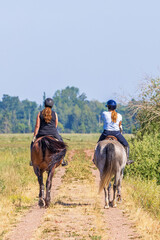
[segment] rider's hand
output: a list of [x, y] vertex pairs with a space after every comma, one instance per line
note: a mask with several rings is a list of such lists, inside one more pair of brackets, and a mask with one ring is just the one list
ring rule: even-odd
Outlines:
[[121, 124], [120, 129], [121, 135], [123, 131], [123, 130], [122, 126]]
[[33, 136], [32, 142], [34, 143], [36, 139], [36, 136]]

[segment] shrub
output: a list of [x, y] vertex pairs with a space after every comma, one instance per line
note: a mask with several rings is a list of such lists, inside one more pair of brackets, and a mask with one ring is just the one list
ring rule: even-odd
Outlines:
[[137, 137], [130, 140], [130, 158], [134, 160], [135, 162], [127, 168], [126, 174], [128, 174], [131, 176], [139, 176], [143, 179], [147, 179], [149, 180], [156, 179], [157, 183], [160, 184], [160, 136], [159, 132], [154, 134], [148, 134], [150, 135], [145, 134], [142, 139], [140, 138], [138, 134]]

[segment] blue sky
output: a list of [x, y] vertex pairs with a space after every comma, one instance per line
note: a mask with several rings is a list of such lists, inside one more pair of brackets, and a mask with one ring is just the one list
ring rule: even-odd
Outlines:
[[5, 93], [14, 96], [19, 96], [21, 100], [27, 99], [41, 103], [44, 91], [48, 97], [52, 97], [56, 90], [64, 89], [67, 86], [74, 86], [79, 88], [80, 93], [85, 92], [89, 100], [96, 99], [102, 102], [112, 98], [123, 95], [132, 97], [136, 95], [141, 81], [147, 76], [158, 77], [160, 70], [160, 13], [159, 15], [160, 4], [160, 0], [114, 0], [50, 0], [28, 0], [24, 1], [20, 0], [6, 0], [0, 2], [0, 99]]

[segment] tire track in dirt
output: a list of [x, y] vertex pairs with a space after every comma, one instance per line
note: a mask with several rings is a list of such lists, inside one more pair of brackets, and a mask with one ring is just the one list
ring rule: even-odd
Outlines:
[[[16, 227], [12, 229], [12, 230], [8, 235], [4, 237], [4, 240], [27, 240], [31, 239], [34, 233], [39, 226], [40, 226], [43, 216], [47, 210], [48, 209], [42, 208], [41, 208], [36, 204], [33, 206], [32, 206], [28, 213], [24, 216], [22, 217], [20, 222], [18, 223], [17, 223]], [[58, 189], [61, 184], [62, 180], [62, 176], [63, 176], [65, 172], [65, 168], [61, 167], [59, 167], [56, 171], [55, 175], [53, 176], [53, 180], [51, 194], [51, 202], [56, 195], [57, 195]], [[38, 185], [38, 180], [37, 183]]]
[[[137, 232], [135, 228], [133, 223], [126, 217], [124, 215], [123, 210], [122, 210], [117, 207], [118, 208], [114, 208], [110, 207], [112, 208], [106, 209], [104, 210], [105, 214], [104, 213], [105, 222], [107, 223], [108, 227], [108, 231], [109, 239], [107, 240], [128, 240], [132, 239], [136, 240], [141, 238]], [[97, 193], [98, 191], [99, 181], [100, 179], [98, 170], [92, 169], [92, 172], [95, 177], [95, 179], [97, 186]], [[85, 150], [86, 155], [89, 157], [91, 157], [91, 161], [93, 158], [93, 151], [91, 150]], [[104, 193], [102, 193], [100, 194], [102, 206], [104, 206]]]

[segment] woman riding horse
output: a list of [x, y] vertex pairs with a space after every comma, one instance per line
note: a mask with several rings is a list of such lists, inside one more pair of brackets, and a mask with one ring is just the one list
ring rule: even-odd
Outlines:
[[[44, 103], [45, 104], [45, 108], [40, 112], [38, 113], [35, 127], [33, 139], [31, 145], [31, 149], [35, 140], [43, 136], [51, 136], [54, 138], [55, 138], [60, 141], [63, 141], [62, 137], [59, 134], [57, 130], [58, 122], [58, 117], [57, 115], [52, 109], [54, 103], [52, 99], [51, 98], [47, 98]], [[68, 165], [68, 162], [63, 159], [62, 166], [64, 166]], [[32, 166], [32, 162], [30, 162], [31, 167]]]
[[116, 112], [115, 110], [117, 106], [117, 103], [113, 100], [109, 100], [106, 104], [105, 106], [108, 108], [108, 111], [104, 111], [102, 114], [102, 118], [104, 123], [103, 129], [104, 128], [103, 132], [100, 137], [98, 141], [98, 142], [103, 140], [108, 136], [112, 136], [116, 137], [119, 142], [123, 145], [126, 151], [127, 157], [127, 164], [130, 164], [134, 162], [131, 160], [129, 160], [129, 145], [127, 141], [121, 133], [122, 131], [122, 115]]

